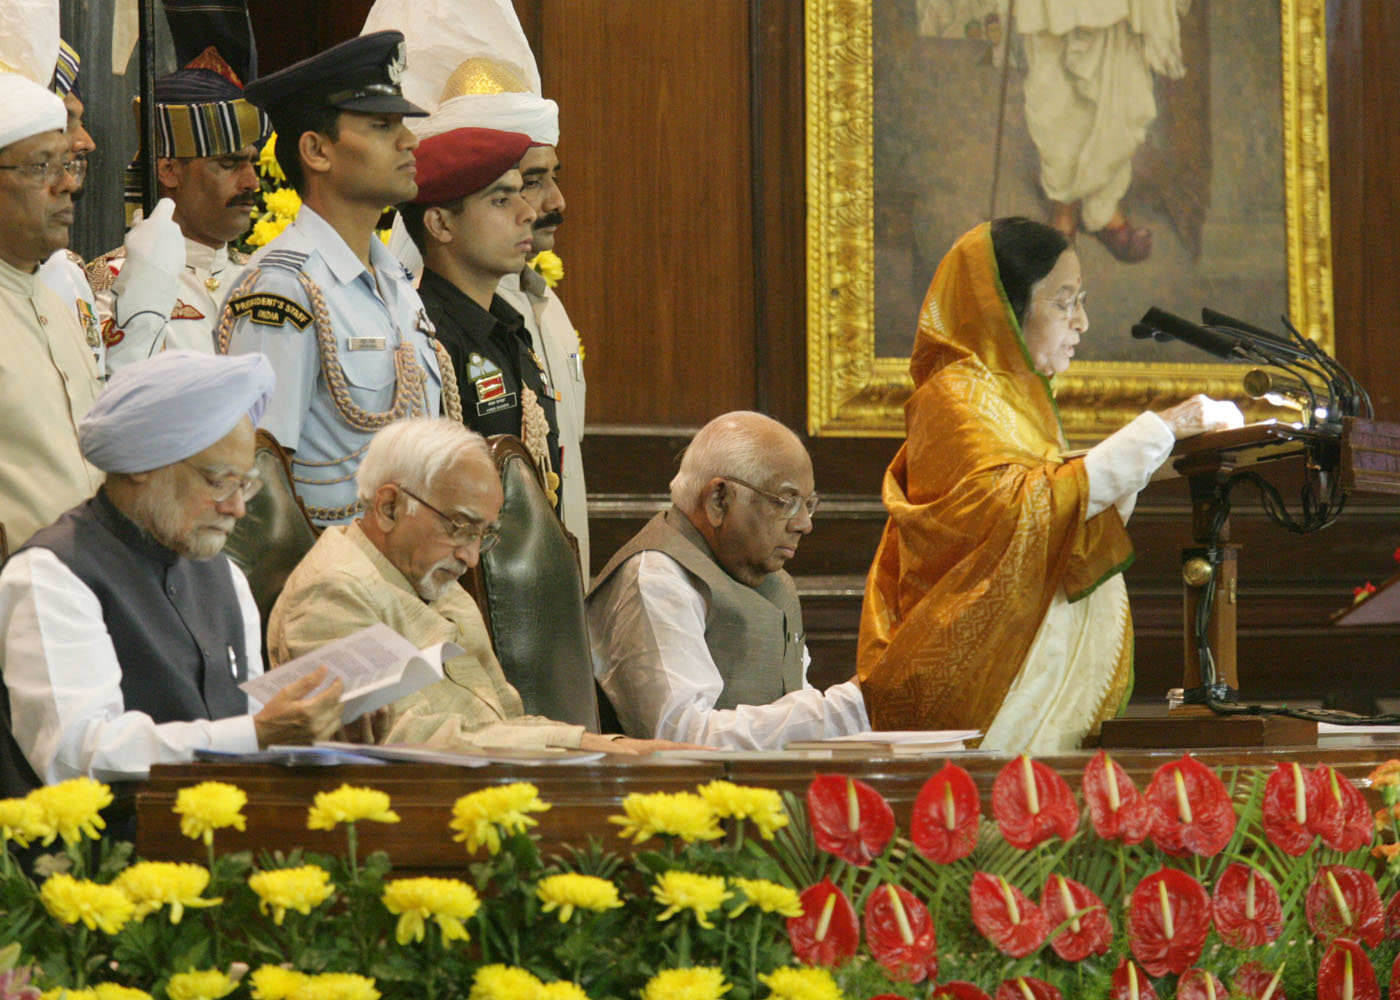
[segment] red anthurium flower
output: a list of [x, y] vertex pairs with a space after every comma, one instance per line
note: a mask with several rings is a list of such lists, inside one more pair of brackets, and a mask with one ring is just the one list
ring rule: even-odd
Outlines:
[[1194, 967], [1181, 976], [1178, 982], [1176, 993], [1177, 1000], [1226, 1000], [1228, 994], [1222, 982], [1214, 974]]
[[1078, 824], [1079, 812], [1071, 791], [1062, 777], [1045, 765], [1023, 755], [1007, 763], [995, 779], [992, 792], [992, 810], [1004, 838], [1016, 848], [1028, 849], [1054, 835], [1066, 840], [1073, 836]]
[[1236, 816], [1227, 791], [1216, 773], [1189, 755], [1158, 768], [1146, 792], [1147, 799], [1156, 807], [1152, 833], [1153, 840], [1164, 852], [1179, 857], [1192, 853], [1202, 856], [1214, 856], [1227, 845], [1235, 829]]
[[1233, 983], [1233, 994], [1252, 1000], [1286, 1000], [1286, 995], [1281, 984], [1283, 964], [1276, 970], [1271, 971], [1258, 962], [1252, 961], [1243, 964], [1236, 972]]
[[1100, 750], [1085, 767], [1082, 785], [1083, 796], [1089, 806], [1091, 823], [1097, 835], [1104, 840], [1120, 840], [1129, 845], [1140, 843], [1148, 836], [1152, 825], [1153, 811], [1126, 773], [1106, 752]]
[[1282, 927], [1281, 901], [1276, 887], [1269, 878], [1249, 865], [1237, 861], [1228, 866], [1217, 881], [1213, 902], [1214, 922], [1225, 944], [1233, 948], [1248, 948], [1272, 942], [1278, 937]]
[[1266, 782], [1262, 807], [1265, 833], [1270, 841], [1286, 853], [1294, 857], [1301, 856], [1313, 842], [1316, 832], [1311, 823], [1319, 808], [1318, 798], [1319, 788], [1314, 774], [1305, 771], [1296, 763], [1280, 763]]
[[1113, 974], [1111, 982], [1110, 1000], [1158, 1000], [1155, 990], [1146, 975], [1132, 960], [1125, 957], [1120, 962]]
[[1373, 817], [1363, 797], [1351, 782], [1327, 765], [1319, 765], [1314, 772], [1315, 784], [1318, 790], [1318, 807], [1309, 824], [1328, 846], [1340, 851], [1350, 851], [1369, 843], [1373, 836]]
[[809, 786], [807, 797], [808, 811], [815, 840], [820, 848], [853, 864], [864, 866], [881, 854], [894, 832], [894, 817], [889, 805], [877, 791], [863, 782], [840, 775], [818, 775]]
[[973, 779], [963, 768], [951, 763], [947, 763], [924, 784], [915, 802], [911, 824], [911, 841], [922, 855], [938, 864], [947, 864], [968, 856], [976, 845], [980, 816], [980, 798]]
[[952, 981], [936, 987], [930, 995], [930, 999], [943, 997], [952, 998], [952, 1000], [990, 1000], [987, 994], [975, 985], [969, 982], [961, 981]]
[[1309, 927], [1320, 937], [1333, 937], [1341, 935], [1359, 939], [1372, 948], [1384, 939], [1385, 920], [1376, 883], [1369, 874], [1347, 866], [1323, 866], [1307, 890], [1306, 899], [1306, 914]]
[[1018, 976], [1001, 982], [994, 1000], [1062, 1000], [1062, 995], [1058, 989], [1046, 981], [1031, 977]]
[[972, 918], [978, 930], [1004, 953], [1014, 957], [1022, 957], [1036, 950], [1044, 941], [1048, 929], [1045, 916], [1041, 910], [1002, 876], [996, 876], [983, 872], [976, 872], [970, 888]]
[[1193, 965], [1199, 957], [1212, 920], [1210, 900], [1203, 887], [1191, 876], [1175, 869], [1163, 869], [1140, 880], [1131, 897], [1129, 907], [1129, 939], [1132, 953], [1151, 976], [1158, 977], [1170, 972], [1180, 974]]
[[1380, 991], [1373, 967], [1362, 948], [1355, 941], [1339, 938], [1334, 942], [1318, 965], [1316, 1000], [1380, 1000]]
[[827, 878], [803, 891], [800, 897], [803, 910], [802, 916], [788, 918], [786, 923], [792, 949], [798, 960], [810, 965], [835, 966], [843, 963], [855, 954], [859, 941], [859, 931], [854, 910], [844, 894]]
[[1389, 986], [1389, 995], [1392, 997], [1400, 997], [1400, 955], [1397, 956], [1391, 970]]
[[1052, 949], [1066, 961], [1079, 961], [1091, 954], [1101, 954], [1108, 950], [1113, 934], [1113, 930], [1102, 902], [1092, 890], [1078, 882], [1053, 873], [1043, 888], [1040, 904], [1048, 927], [1052, 930], [1070, 919], [1069, 924], [1051, 940]]
[[1400, 892], [1397, 892], [1387, 904], [1384, 912], [1385, 928], [1385, 936], [1387, 940], [1400, 939]]
[[896, 981], [918, 983], [938, 973], [937, 947], [933, 923], [925, 905], [907, 890], [888, 884], [874, 890], [866, 906], [864, 925], [867, 944], [872, 954]]

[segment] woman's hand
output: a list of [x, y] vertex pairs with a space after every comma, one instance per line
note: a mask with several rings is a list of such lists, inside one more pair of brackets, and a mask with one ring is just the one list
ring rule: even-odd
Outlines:
[[1244, 421], [1242, 413], [1234, 403], [1229, 401], [1214, 400], [1203, 394], [1197, 394], [1178, 404], [1157, 413], [1178, 440], [1210, 431], [1242, 426]]

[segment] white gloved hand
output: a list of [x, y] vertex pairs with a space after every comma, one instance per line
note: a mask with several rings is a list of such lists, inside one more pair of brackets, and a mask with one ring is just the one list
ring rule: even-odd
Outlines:
[[168, 198], [161, 198], [149, 216], [135, 223], [127, 233], [125, 244], [127, 258], [141, 261], [166, 274], [178, 278], [186, 264], [186, 252], [184, 236], [178, 224], [173, 222], [174, 202]]

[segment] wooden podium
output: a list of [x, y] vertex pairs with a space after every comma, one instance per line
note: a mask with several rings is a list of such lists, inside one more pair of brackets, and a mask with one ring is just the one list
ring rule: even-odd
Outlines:
[[[1324, 478], [1336, 474], [1344, 491], [1400, 495], [1400, 426], [1348, 417], [1340, 432], [1276, 423], [1255, 424], [1178, 441], [1171, 463], [1172, 474], [1187, 477], [1191, 497], [1193, 545], [1182, 549], [1184, 652], [1183, 690], [1188, 692], [1202, 685], [1201, 661], [1194, 638], [1198, 611], [1208, 592], [1212, 595], [1207, 641], [1216, 669], [1216, 682], [1238, 690], [1236, 631], [1237, 584], [1240, 546], [1230, 542], [1228, 512], [1222, 514], [1221, 504], [1228, 479], [1239, 469], [1299, 457], [1310, 464], [1304, 472]], [[1317, 743], [1316, 723], [1279, 715], [1222, 715], [1203, 705], [1185, 705], [1172, 709], [1163, 717], [1113, 719], [1102, 724], [1101, 744], [1110, 748], [1309, 745]], [[1210, 551], [1213, 547], [1217, 559], [1212, 592]]]

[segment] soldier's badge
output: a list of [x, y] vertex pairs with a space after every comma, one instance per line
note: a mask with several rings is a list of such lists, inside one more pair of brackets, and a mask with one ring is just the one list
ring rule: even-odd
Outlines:
[[104, 344], [108, 347], [114, 347], [123, 341], [125, 334], [124, 330], [116, 326], [115, 322], [115, 318], [108, 318], [102, 323], [101, 330], [101, 337]]
[[81, 297], [75, 300], [76, 309], [83, 327], [86, 342], [90, 348], [96, 348], [102, 343], [98, 319], [90, 303]]
[[206, 318], [198, 309], [185, 303], [181, 300], [177, 298], [175, 305], [170, 315], [170, 320], [198, 320]]
[[271, 326], [283, 326], [290, 323], [300, 330], [305, 329], [313, 319], [312, 314], [298, 303], [282, 295], [263, 293], [251, 293], [229, 301], [226, 308], [231, 311], [235, 319], [248, 318], [255, 324]]

